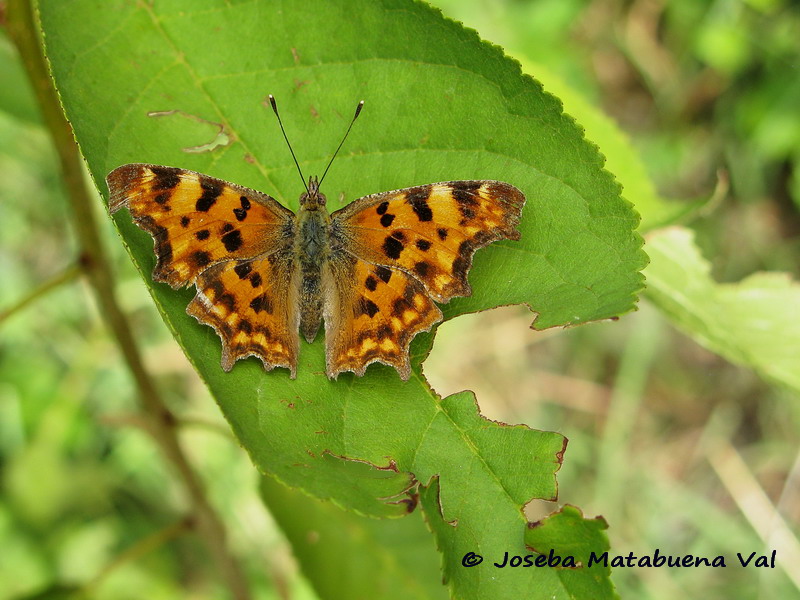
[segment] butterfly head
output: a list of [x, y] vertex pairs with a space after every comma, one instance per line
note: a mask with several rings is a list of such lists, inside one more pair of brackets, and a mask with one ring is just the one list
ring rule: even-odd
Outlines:
[[317, 210], [323, 208], [326, 203], [326, 199], [325, 195], [319, 192], [319, 180], [315, 177], [309, 177], [308, 187], [308, 191], [300, 196], [300, 207], [306, 210]]

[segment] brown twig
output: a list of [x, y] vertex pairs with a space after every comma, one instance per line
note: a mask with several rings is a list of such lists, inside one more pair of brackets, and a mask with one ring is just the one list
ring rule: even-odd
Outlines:
[[154, 439], [183, 482], [191, 503], [197, 530], [208, 546], [235, 599], [248, 600], [250, 596], [246, 580], [240, 566], [228, 550], [224, 525], [209, 502], [199, 477], [190, 465], [177, 440], [174, 415], [167, 408], [144, 365], [130, 326], [115, 297], [112, 273], [106, 260], [92, 208], [92, 199], [83, 182], [83, 167], [70, 125], [61, 111], [60, 104], [46, 65], [30, 0], [8, 0], [6, 7], [7, 30], [21, 57], [41, 108], [44, 121], [51, 135], [60, 160], [63, 178], [71, 208], [73, 225], [77, 234], [85, 262], [86, 275], [94, 290], [100, 311], [113, 334], [136, 384], [141, 410], [151, 422], [150, 430]]

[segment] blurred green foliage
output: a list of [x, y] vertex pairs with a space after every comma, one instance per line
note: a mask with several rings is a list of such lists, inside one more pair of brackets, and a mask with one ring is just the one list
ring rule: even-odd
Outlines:
[[[800, 407], [796, 393], [764, 382], [748, 369], [733, 366], [674, 330], [661, 314], [646, 305], [639, 313], [611, 323], [535, 335], [526, 331], [529, 313], [512, 309], [462, 318], [443, 327], [425, 371], [441, 394], [473, 388], [487, 417], [563, 432], [571, 439], [559, 477], [560, 499], [609, 519], [612, 550], [646, 552], [656, 548], [706, 555], [760, 550], [770, 543], [770, 528], [739, 502], [743, 497], [764, 496], [781, 514], [796, 545], [800, 515], [798, 442]], [[684, 201], [710, 198], [720, 176], [730, 182], [729, 192], [690, 223], [716, 280], [733, 283], [758, 270], [800, 271], [800, 44], [800, 10], [789, 0], [513, 0], [439, 2], [446, 12], [522, 58], [542, 64], [615, 119], [631, 138], [662, 196]], [[103, 574], [120, 554], [183, 519], [186, 504], [169, 471], [133, 416], [132, 384], [82, 282], [61, 287], [2, 323], [0, 346], [0, 599], [6, 600], [88, 586], [94, 598], [216, 598], [225, 596], [202, 545], [191, 535], [180, 535], [158, 548]], [[173, 408], [184, 420], [183, 439], [229, 529], [257, 597], [314, 598], [259, 498], [257, 473], [229, 436], [216, 407], [158, 317], [142, 283], [109, 226], [106, 232], [119, 280], [118, 291], [139, 332], [150, 365]], [[0, 309], [77, 261], [54, 156], [11, 44], [0, 37], [0, 274]], [[782, 569], [761, 573], [731, 568], [723, 570], [615, 570], [612, 579], [623, 597], [792, 597], [799, 590]], [[529, 518], [540, 518], [554, 506], [539, 502], [528, 506]], [[738, 470], [730, 452], [742, 458], [746, 470]]]

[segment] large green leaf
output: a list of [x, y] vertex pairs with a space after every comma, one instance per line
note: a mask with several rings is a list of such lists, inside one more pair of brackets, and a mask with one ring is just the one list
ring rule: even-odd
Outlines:
[[[64, 105], [92, 173], [104, 193], [103, 176], [125, 162], [150, 162], [189, 168], [262, 190], [295, 209], [301, 187], [273, 116], [262, 103], [268, 92], [275, 95], [305, 173], [320, 173], [345, 128], [357, 100], [366, 99], [364, 112], [324, 185], [332, 208], [367, 193], [435, 181], [464, 178], [500, 179], [517, 185], [527, 196], [519, 242], [499, 242], [478, 253], [469, 278], [475, 293], [443, 306], [446, 318], [503, 304], [526, 303], [537, 313], [536, 328], [577, 324], [622, 314], [633, 309], [646, 258], [635, 230], [638, 219], [603, 164], [601, 156], [559, 104], [498, 50], [427, 6], [407, 0], [287, 2], [165, 0], [138, 3], [45, 0], [40, 5], [47, 52]], [[240, 362], [230, 374], [219, 369], [220, 343], [214, 333], [184, 313], [191, 291], [177, 292], [151, 281], [152, 240], [121, 212], [116, 223], [159, 308], [185, 352], [206, 381], [242, 444], [262, 470], [320, 497], [366, 513], [385, 513], [367, 497], [374, 489], [369, 470], [354, 473], [339, 462], [356, 459], [401, 474], [378, 483], [389, 507], [402, 507], [410, 474], [423, 485], [437, 481], [424, 495], [429, 519], [450, 522], [438, 536], [451, 584], [459, 597], [511, 597], [518, 589], [536, 590], [543, 575], [520, 571], [499, 577], [466, 576], [456, 551], [468, 540], [476, 552], [524, 551], [522, 506], [533, 497], [552, 498], [565, 441], [560, 435], [485, 421], [469, 393], [441, 399], [424, 382], [419, 366], [429, 350], [434, 334], [419, 335], [412, 346], [413, 376], [404, 384], [390, 368], [376, 365], [362, 379], [346, 374], [331, 382], [324, 375], [323, 341], [302, 345], [297, 380], [290, 380], [285, 369], [264, 373], [256, 359]]]

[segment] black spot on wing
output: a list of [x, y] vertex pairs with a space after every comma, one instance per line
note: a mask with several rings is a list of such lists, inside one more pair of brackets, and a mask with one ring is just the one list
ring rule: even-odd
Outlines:
[[165, 208], [169, 209], [169, 207], [165, 206], [169, 200], [172, 194], [165, 192], [161, 192], [154, 197], [154, 201], [158, 204]]
[[433, 220], [433, 214], [427, 201], [430, 195], [431, 187], [429, 186], [425, 186], [415, 190], [406, 196], [406, 201], [412, 208], [417, 217], [420, 222], [427, 222]]
[[391, 269], [382, 266], [378, 266], [374, 271], [375, 275], [385, 283], [388, 283], [392, 275]]
[[254, 273], [250, 278], [251, 285], [254, 289], [255, 288], [260, 286], [262, 282], [262, 278], [260, 274], [258, 273]]
[[244, 196], [240, 196], [240, 202], [241, 208], [237, 208], [233, 210], [234, 215], [238, 221], [242, 221], [246, 219], [247, 213], [251, 207], [251, 204], [248, 198]]
[[382, 215], [383, 215], [387, 212], [389, 204], [388, 202], [382, 202], [376, 209], [377, 214]]
[[399, 258], [404, 248], [404, 244], [393, 235], [386, 237], [382, 246], [383, 252], [387, 257], [395, 260]]
[[197, 200], [195, 208], [200, 212], [206, 212], [215, 204], [217, 199], [222, 192], [223, 187], [221, 183], [209, 179], [201, 176], [200, 181], [200, 186], [203, 191], [201, 197]]
[[272, 303], [270, 299], [266, 293], [264, 293], [251, 300], [250, 307], [254, 312], [258, 313], [262, 311], [266, 312], [268, 314], [272, 314], [273, 308]]
[[445, 228], [438, 228], [437, 230], [437, 234], [439, 238], [441, 241], [445, 241], [447, 239], [448, 235], [448, 230]]
[[384, 227], [389, 227], [395, 219], [395, 215], [387, 213], [383, 215], [382, 214], [380, 221], [381, 225]]
[[252, 265], [248, 262], [238, 263], [236, 267], [234, 267], [234, 271], [240, 279], [245, 279], [250, 274], [252, 270]]
[[194, 265], [198, 267], [203, 267], [208, 265], [211, 261], [211, 255], [207, 252], [198, 250], [191, 254], [191, 260]]
[[230, 252], [234, 252], [239, 249], [240, 249], [243, 244], [243, 241], [239, 230], [234, 230], [229, 232], [222, 236], [222, 241], [226, 249]]
[[366, 285], [367, 289], [371, 291], [375, 291], [377, 287], [377, 279], [371, 275], [370, 275], [366, 278], [365, 283], [365, 287]]
[[419, 239], [415, 242], [415, 246], [420, 250], [424, 252], [429, 250], [431, 246], [431, 242], [427, 240], [421, 239]]
[[416, 262], [413, 268], [415, 273], [422, 277], [426, 277], [429, 273], [431, 269], [431, 265], [429, 263], [422, 261]]
[[367, 315], [372, 319], [379, 311], [379, 307], [372, 301], [362, 296], [360, 299], [358, 306], [359, 310], [359, 315]]
[[392, 307], [392, 316], [399, 317], [410, 307], [409, 302], [403, 298], [398, 298], [394, 300]]
[[152, 188], [154, 190], [162, 190], [171, 189], [177, 186], [180, 181], [179, 175], [181, 170], [177, 168], [157, 166], [152, 166], [150, 169], [154, 176]]
[[246, 333], [251, 334], [253, 330], [252, 324], [247, 319], [243, 319], [239, 321], [237, 326], [238, 330]]
[[188, 216], [182, 216], [180, 222], [181, 226], [185, 228], [189, 226], [190, 220]]
[[208, 239], [210, 236], [210, 232], [206, 229], [202, 229], [204, 230], [197, 231], [195, 234], [196, 239], [202, 241]]

